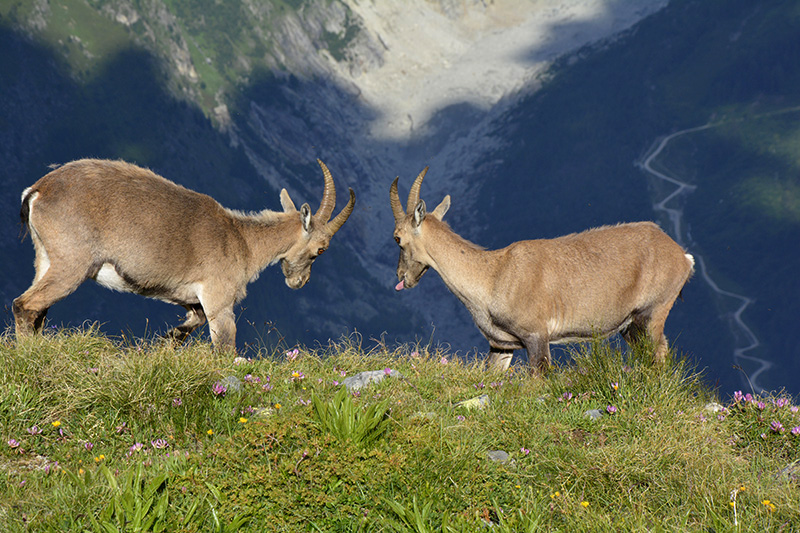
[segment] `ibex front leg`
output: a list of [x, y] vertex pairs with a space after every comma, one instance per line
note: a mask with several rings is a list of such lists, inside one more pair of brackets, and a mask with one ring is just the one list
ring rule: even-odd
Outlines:
[[214, 309], [207, 308], [207, 314], [212, 343], [217, 349], [224, 350], [235, 351], [235, 339], [236, 331], [235, 316], [233, 310], [233, 302], [225, 307]]
[[528, 360], [531, 372], [542, 375], [550, 369], [551, 361], [551, 356], [549, 348], [549, 341], [547, 336], [533, 333], [528, 335], [522, 339], [528, 353]]
[[513, 355], [513, 349], [499, 348], [494, 346], [490, 346], [490, 350], [487, 364], [488, 364], [490, 370], [495, 371], [504, 372], [509, 368]]

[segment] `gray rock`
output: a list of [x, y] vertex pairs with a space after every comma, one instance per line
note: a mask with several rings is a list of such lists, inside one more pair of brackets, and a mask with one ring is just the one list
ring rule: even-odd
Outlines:
[[483, 394], [483, 395], [473, 398], [459, 402], [453, 406], [456, 407], [462, 407], [468, 410], [476, 409], [482, 409], [490, 404], [490, 399], [487, 394]]
[[506, 463], [510, 460], [510, 456], [507, 452], [500, 450], [493, 450], [486, 453], [489, 460], [493, 462]]
[[585, 411], [584, 416], [592, 419], [593, 420], [598, 420], [602, 418], [603, 414], [600, 410], [596, 409]]
[[391, 369], [388, 373], [384, 370], [365, 371], [350, 377], [345, 378], [344, 384], [350, 392], [358, 390], [371, 383], [378, 383], [388, 376], [400, 379], [404, 377], [401, 373], [395, 370]]

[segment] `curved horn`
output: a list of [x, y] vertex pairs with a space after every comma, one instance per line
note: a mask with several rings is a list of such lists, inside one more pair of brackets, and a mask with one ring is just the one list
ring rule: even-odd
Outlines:
[[341, 227], [349, 217], [353, 210], [355, 203], [355, 193], [351, 187], [349, 190], [350, 197], [348, 202], [338, 215], [325, 226], [330, 235], [335, 234]]
[[323, 197], [315, 216], [326, 222], [328, 221], [335, 207], [336, 200], [335, 199], [335, 187], [333, 179], [329, 170], [325, 164], [320, 159], [316, 159], [323, 172], [324, 178], [324, 188]]
[[400, 177], [396, 177], [392, 184], [390, 188], [390, 201], [395, 220], [397, 222], [401, 221], [404, 217], [404, 213], [400, 198], [399, 197], [397, 185], [399, 178]]
[[429, 167], [427, 165], [420, 173], [415, 180], [413, 184], [409, 193], [408, 201], [406, 207], [408, 215], [411, 215], [414, 211], [419, 200], [421, 183], [424, 177], [427, 172]]

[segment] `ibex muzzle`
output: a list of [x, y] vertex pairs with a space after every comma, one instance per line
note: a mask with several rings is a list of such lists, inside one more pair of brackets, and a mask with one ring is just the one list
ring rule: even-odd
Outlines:
[[73, 292], [88, 277], [109, 288], [142, 295], [181, 305], [187, 310], [186, 320], [168, 334], [180, 341], [208, 320], [213, 344], [225, 348], [235, 348], [234, 305], [245, 297], [247, 284], [256, 279], [263, 269], [279, 260], [289, 288], [298, 289], [307, 283], [313, 261], [328, 248], [331, 239], [351, 214], [356, 198], [351, 188], [349, 202], [336, 217], [329, 221], [335, 206], [335, 186], [329, 170], [320, 160], [325, 186], [320, 207], [313, 216], [307, 203], [296, 209], [285, 188], [280, 195], [283, 212], [265, 210], [251, 215], [224, 208], [210, 197], [185, 188], [140, 167], [125, 162], [87, 159], [71, 162], [51, 172], [23, 192], [21, 218], [29, 230], [35, 247], [35, 276], [32, 286], [13, 302], [16, 334], [40, 331], [49, 307]]
[[415, 287], [429, 266], [437, 271], [447, 286], [465, 305], [490, 345], [489, 365], [501, 370], [508, 369], [514, 349], [526, 349], [532, 369], [542, 371], [550, 366], [550, 343], [568, 342], [620, 332], [628, 343], [645, 336], [653, 342], [657, 362], [665, 359], [669, 347], [663, 331], [667, 315], [693, 271], [694, 259], [652, 222], [642, 222], [601, 227], [553, 239], [520, 241], [498, 250], [485, 250], [454, 233], [442, 219], [451, 205], [449, 195], [429, 214], [420, 196], [420, 189], [427, 167], [418, 176], [412, 185], [405, 212], [400, 201], [396, 178], [390, 187], [390, 199], [395, 221], [394, 239], [400, 247], [396, 290]]

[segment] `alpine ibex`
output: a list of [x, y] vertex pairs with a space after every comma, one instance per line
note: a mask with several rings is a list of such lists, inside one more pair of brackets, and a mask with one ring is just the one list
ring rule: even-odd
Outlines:
[[489, 365], [502, 371], [508, 368], [514, 349], [526, 349], [533, 370], [543, 371], [550, 366], [549, 343], [568, 342], [621, 332], [627, 343], [646, 335], [655, 344], [655, 361], [663, 362], [669, 348], [663, 330], [667, 315], [693, 271], [694, 259], [652, 222], [641, 222], [601, 227], [553, 239], [518, 241], [502, 249], [487, 251], [455, 234], [442, 219], [451, 204], [449, 195], [429, 214], [420, 196], [421, 183], [427, 171], [427, 166], [412, 184], [405, 213], [398, 194], [396, 177], [390, 188], [390, 199], [395, 221], [394, 238], [400, 247], [397, 290], [414, 287], [430, 266], [437, 270], [446, 285], [467, 307], [480, 331], [490, 343]]
[[256, 279], [265, 267], [280, 261], [287, 286], [296, 290], [308, 282], [313, 261], [328, 248], [331, 238], [350, 216], [356, 199], [351, 188], [349, 202], [335, 218], [329, 221], [335, 206], [335, 183], [326, 165], [318, 160], [324, 176], [324, 192], [320, 207], [313, 216], [307, 203], [298, 211], [284, 188], [279, 195], [284, 212], [264, 211], [248, 214], [224, 208], [210, 197], [182, 187], [146, 169], [121, 161], [85, 159], [67, 163], [41, 178], [22, 193], [21, 219], [30, 231], [35, 250], [35, 276], [32, 286], [13, 302], [16, 335], [39, 331], [50, 306], [74, 292], [88, 277], [110, 289], [132, 292], [183, 306], [187, 311], [185, 321], [167, 334], [180, 341], [208, 320], [212, 343], [221, 348], [235, 348], [234, 304], [245, 298], [247, 284]]

